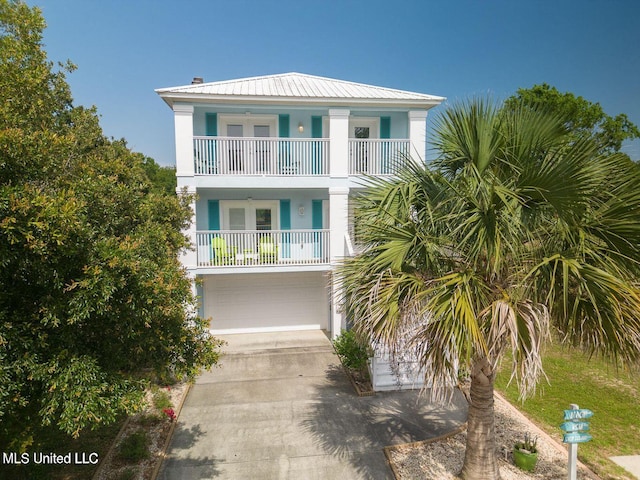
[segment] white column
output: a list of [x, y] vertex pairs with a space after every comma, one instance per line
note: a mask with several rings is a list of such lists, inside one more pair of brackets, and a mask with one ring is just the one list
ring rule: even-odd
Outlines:
[[411, 157], [415, 160], [422, 164], [424, 164], [426, 160], [426, 127], [427, 111], [420, 110], [420, 111], [408, 111], [409, 127], [409, 136], [411, 147]]
[[191, 289], [194, 300], [195, 298], [195, 303], [191, 305], [187, 306], [187, 311], [189, 316], [195, 316], [199, 315], [200, 307], [200, 303], [203, 299], [198, 295], [197, 277], [194, 271], [188, 271], [186, 275], [189, 279], [191, 283]]
[[195, 172], [194, 166], [193, 145], [193, 117], [194, 107], [191, 105], [185, 105], [177, 104], [173, 106], [175, 129], [176, 165], [176, 175], [180, 177], [183, 176], [194, 176]]
[[186, 194], [191, 195], [191, 199], [190, 206], [192, 211], [190, 224], [183, 230], [183, 234], [188, 237], [190, 244], [190, 248], [181, 252], [180, 258], [181, 264], [190, 271], [194, 273], [197, 268], [197, 262], [196, 221], [196, 186], [189, 186], [184, 188], [179, 188], [176, 190], [178, 195], [182, 195]]
[[[346, 256], [345, 241], [345, 236], [348, 231], [348, 207], [349, 187], [333, 187], [329, 189], [330, 207], [329, 217], [330, 221], [330, 247], [331, 263], [334, 267]], [[341, 289], [332, 281], [331, 294], [332, 294], [331, 331], [332, 338], [335, 338], [346, 326], [346, 320], [340, 307], [339, 302], [342, 295]]]
[[350, 110], [346, 109], [329, 109], [329, 122], [330, 146], [329, 150], [330, 158], [330, 177], [339, 178], [344, 178], [348, 177], [348, 150], [349, 118]]

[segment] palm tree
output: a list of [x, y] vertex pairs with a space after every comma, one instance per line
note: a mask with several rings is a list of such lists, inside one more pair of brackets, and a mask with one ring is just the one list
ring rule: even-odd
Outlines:
[[541, 350], [552, 326], [566, 342], [625, 364], [637, 363], [640, 356], [640, 290], [637, 283], [640, 255], [640, 176], [636, 167], [622, 156], [599, 157], [597, 145], [591, 138], [570, 136], [558, 118], [526, 106], [503, 108], [485, 99], [475, 99], [452, 106], [436, 121], [434, 145], [439, 155], [431, 169], [411, 162], [393, 179], [372, 179], [356, 201], [356, 241], [364, 247], [361, 253], [346, 260], [335, 276], [344, 293], [342, 301], [355, 331], [392, 352], [409, 348], [417, 354], [436, 400], [452, 393], [461, 371], [470, 372], [467, 442], [462, 479], [499, 479], [495, 440], [493, 402], [494, 379], [499, 360], [510, 358], [512, 379], [518, 383], [522, 397], [532, 394], [543, 373]]

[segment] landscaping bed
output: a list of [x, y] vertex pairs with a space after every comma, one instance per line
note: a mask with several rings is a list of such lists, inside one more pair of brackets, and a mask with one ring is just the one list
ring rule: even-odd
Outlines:
[[[499, 467], [502, 480], [555, 480], [567, 478], [567, 454], [563, 447], [541, 431], [501, 397], [497, 395], [495, 401], [496, 427], [496, 442], [500, 457]], [[455, 480], [463, 465], [466, 439], [466, 426], [450, 435], [431, 440], [385, 448], [385, 452], [397, 480], [411, 480], [423, 478], [443, 480]], [[534, 472], [530, 473], [520, 470], [514, 465], [512, 455], [513, 445], [522, 439], [528, 431], [537, 437], [539, 459]], [[584, 467], [579, 467], [578, 479], [599, 479]]]
[[369, 350], [362, 341], [357, 337], [353, 331], [343, 331], [339, 336], [334, 339], [332, 343], [335, 351], [339, 358], [346, 373], [358, 396], [368, 396], [375, 395], [368, 369], [368, 361], [370, 354]]
[[147, 407], [142, 411], [128, 418], [113, 442], [111, 448], [101, 461], [98, 470], [93, 478], [97, 480], [150, 480], [156, 477], [165, 455], [166, 449], [177, 420], [177, 416], [188, 391], [188, 384], [183, 383], [161, 388], [155, 387], [146, 392]]

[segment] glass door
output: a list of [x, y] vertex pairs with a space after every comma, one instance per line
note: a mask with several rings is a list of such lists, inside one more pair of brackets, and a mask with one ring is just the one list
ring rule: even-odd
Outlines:
[[372, 157], [375, 152], [375, 147], [367, 140], [373, 139], [378, 137], [378, 127], [377, 120], [372, 118], [357, 118], [352, 117], [350, 121], [350, 138], [353, 139], [351, 151], [351, 157], [352, 165], [356, 172], [361, 173], [369, 173], [372, 165]]
[[274, 216], [272, 213], [273, 208], [255, 208], [255, 223], [256, 221], [255, 229], [259, 231], [267, 231], [272, 230], [272, 219]]
[[246, 230], [247, 220], [246, 209], [241, 207], [234, 207], [228, 209], [228, 218], [229, 224], [228, 226], [229, 230], [239, 230], [243, 231]]
[[[229, 152], [228, 163], [229, 171], [235, 173], [244, 172], [243, 140], [232, 140], [229, 141]], [[243, 131], [244, 129], [242, 124], [229, 124], [227, 127], [227, 137], [243, 137]]]
[[270, 129], [269, 125], [259, 125], [255, 124], [253, 128], [254, 137], [256, 138], [255, 143], [254, 152], [256, 164], [256, 173], [269, 173], [271, 170], [271, 147], [268, 140], [260, 140], [261, 138], [270, 137]]

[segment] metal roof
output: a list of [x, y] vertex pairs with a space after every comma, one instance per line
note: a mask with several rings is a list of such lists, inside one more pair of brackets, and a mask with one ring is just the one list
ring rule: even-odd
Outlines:
[[328, 78], [292, 72], [288, 73], [246, 78], [157, 89], [156, 92], [171, 105], [173, 101], [185, 99], [211, 101], [251, 100], [262, 101], [300, 101], [316, 103], [353, 103], [413, 105], [427, 108], [437, 105], [443, 101], [443, 97]]

